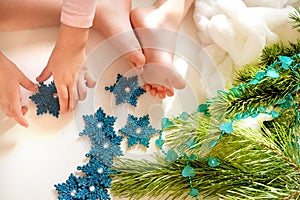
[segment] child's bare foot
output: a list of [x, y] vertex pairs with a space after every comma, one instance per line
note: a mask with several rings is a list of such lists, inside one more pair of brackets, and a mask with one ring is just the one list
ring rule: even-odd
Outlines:
[[99, 0], [98, 3], [94, 20], [94, 28], [101, 33], [104, 37], [109, 38], [112, 45], [118, 49], [122, 53], [124, 53], [123, 57], [128, 61], [131, 67], [136, 67], [140, 69], [140, 73], [145, 62], [145, 58], [138, 41], [134, 33], [130, 22], [131, 0]]
[[146, 64], [144, 67], [143, 77], [146, 83], [145, 89], [155, 96], [156, 95], [162, 98], [173, 95], [173, 88], [182, 89], [185, 87], [185, 81], [177, 72], [173, 65], [173, 54], [175, 47], [176, 32], [184, 18], [189, 7], [190, 7], [192, 0], [187, 7], [186, 4], [186, 0], [158, 0], [153, 6], [144, 8], [136, 8], [132, 11], [130, 16], [132, 24], [142, 46], [146, 60]]

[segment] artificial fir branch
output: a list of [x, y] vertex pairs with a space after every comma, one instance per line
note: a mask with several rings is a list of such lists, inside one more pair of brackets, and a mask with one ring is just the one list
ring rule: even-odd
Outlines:
[[216, 98], [214, 98], [213, 103], [210, 108], [211, 112], [209, 112], [215, 116], [225, 115], [226, 118], [231, 118], [233, 114], [248, 112], [249, 109], [255, 109], [259, 107], [265, 107], [267, 108], [276, 104], [280, 100], [286, 98], [287, 95], [291, 93], [294, 89], [298, 87], [300, 80], [300, 76], [296, 75], [292, 72], [287, 70], [280, 73], [280, 77], [275, 79], [273, 78], [267, 78], [263, 80], [257, 84], [248, 86], [242, 89], [242, 93], [239, 95], [232, 91], [226, 92], [220, 92]]
[[[219, 123], [213, 119], [208, 117], [203, 117], [202, 113], [197, 112], [192, 114], [188, 119], [182, 119], [178, 117], [170, 120], [173, 124], [170, 128], [164, 129], [165, 139], [164, 138], [165, 144], [169, 149], [178, 150], [188, 155], [195, 154], [199, 156], [205, 156], [211, 149], [202, 148], [213, 139], [218, 139], [219, 135], [220, 135], [220, 131], [218, 127]], [[201, 150], [199, 150], [201, 146]]]
[[[211, 150], [210, 155], [215, 156], [221, 162], [220, 166], [215, 168], [209, 167], [203, 159], [189, 161], [189, 165], [196, 169], [196, 175], [193, 179], [193, 184], [200, 192], [200, 196], [204, 199], [216, 196], [237, 199], [250, 198], [254, 199], [271, 198], [285, 198], [297, 193], [300, 187], [300, 173], [296, 163], [289, 157], [292, 153], [287, 153], [285, 148], [286, 144], [277, 143], [272, 140], [277, 139], [270, 133], [266, 138], [263, 131], [241, 128], [237, 128], [234, 134], [225, 136], [216, 147]], [[188, 179], [181, 176], [181, 171], [186, 165], [186, 160], [181, 158], [172, 163], [168, 163], [162, 158], [158, 158], [155, 163], [148, 161], [139, 161], [124, 159], [114, 163], [114, 168], [120, 172], [115, 177], [112, 186], [112, 193], [117, 196], [128, 197], [134, 199], [139, 199], [144, 196], [155, 197], [159, 199], [185, 199], [188, 195], [190, 189]], [[285, 133], [278, 129], [277, 135], [281, 133], [282, 141], [286, 141], [289, 137]], [[186, 196], [182, 196], [183, 192]]]
[[285, 45], [281, 42], [276, 43], [265, 47], [262, 52], [259, 59], [258, 64], [251, 64], [253, 65], [248, 64], [246, 65], [241, 69], [236, 72], [235, 75], [234, 85], [238, 85], [242, 83], [246, 83], [250, 81], [255, 75], [256, 71], [263, 70], [268, 66], [277, 61], [279, 56], [292, 56], [300, 53], [300, 42], [298, 39], [296, 43], [289, 43], [289, 45]]
[[295, 12], [294, 13], [290, 13], [289, 16], [290, 19], [292, 19], [294, 24], [293, 27], [299, 31], [300, 23], [300, 10], [297, 6], [295, 9]]

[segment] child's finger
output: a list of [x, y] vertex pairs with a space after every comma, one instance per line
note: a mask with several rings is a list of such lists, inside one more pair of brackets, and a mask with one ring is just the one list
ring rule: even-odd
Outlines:
[[57, 84], [56, 87], [57, 87], [57, 91], [59, 100], [60, 109], [60, 113], [63, 114], [67, 112], [68, 111], [69, 99], [69, 94], [68, 90], [66, 86]]
[[25, 118], [23, 114], [23, 113], [25, 114], [26, 113], [26, 109], [21, 108], [20, 103], [20, 102], [16, 101], [18, 102], [12, 102], [9, 107], [8, 110], [3, 110], [5, 111], [7, 116], [15, 119], [21, 126], [28, 127], [28, 122]]
[[21, 87], [22, 85], [25, 89], [35, 92], [33, 91], [37, 91], [38, 87], [36, 83], [35, 85], [31, 80], [30, 80], [22, 73], [20, 78], [19, 76], [19, 80]]
[[78, 90], [79, 90], [77, 86], [76, 85], [73, 89], [73, 109], [75, 109], [78, 103], [79, 99], [79, 95]]
[[52, 74], [52, 73], [49, 66], [46, 66], [42, 72], [36, 79], [38, 82], [43, 82], [50, 78], [50, 77]]
[[70, 87], [69, 85], [68, 90], [69, 99], [68, 102], [68, 110], [66, 111], [70, 112], [73, 111], [74, 107], [74, 86], [72, 86]]

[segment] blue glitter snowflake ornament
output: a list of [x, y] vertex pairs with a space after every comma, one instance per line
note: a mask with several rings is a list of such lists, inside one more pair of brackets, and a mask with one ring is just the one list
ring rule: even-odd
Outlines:
[[40, 115], [48, 112], [54, 116], [57, 117], [59, 116], [59, 112], [60, 108], [57, 92], [54, 82], [52, 81], [49, 85], [45, 85], [42, 81], [39, 85], [37, 93], [29, 97], [37, 106], [37, 115]]
[[122, 155], [122, 152], [120, 146], [123, 137], [116, 134], [113, 127], [116, 120], [116, 118], [111, 116], [106, 115], [101, 107], [92, 115], [87, 115], [83, 116], [85, 123], [85, 127], [83, 131], [78, 135], [82, 136], [85, 135], [89, 136], [92, 145], [89, 154], [95, 157], [105, 165], [110, 166], [114, 157]]
[[82, 166], [78, 166], [77, 169], [83, 172], [85, 174], [81, 177], [76, 177], [72, 173], [66, 183], [57, 184], [55, 187], [59, 195], [58, 199], [61, 200], [102, 200], [109, 200], [111, 199], [108, 193], [108, 188], [109, 190], [111, 183], [111, 179], [110, 175], [114, 172], [110, 170], [109, 171], [108, 167], [99, 162], [97, 159], [89, 155], [86, 157], [90, 157], [89, 161], [86, 165]]
[[79, 134], [80, 136], [87, 135], [91, 138], [91, 142], [97, 142], [97, 139], [98, 141], [100, 137], [106, 137], [104, 136], [113, 137], [116, 135], [113, 127], [116, 120], [116, 118], [111, 116], [106, 115], [102, 108], [99, 108], [94, 114], [90, 115], [85, 115], [83, 116], [85, 123], [85, 129], [80, 133]]
[[107, 137], [105, 138], [98, 143], [100, 144], [94, 145], [92, 146], [89, 154], [93, 155], [94, 156], [100, 161], [106, 165], [109, 166], [111, 166], [113, 162], [113, 158], [119, 156], [123, 155], [122, 151], [119, 144], [117, 144], [109, 138]]
[[116, 83], [114, 85], [107, 87], [105, 87], [105, 90], [107, 90], [111, 92], [115, 95], [116, 102], [116, 106], [117, 105], [124, 103], [128, 103], [136, 107], [137, 105], [137, 101], [138, 97], [146, 92], [145, 90], [141, 88], [138, 84], [138, 77], [136, 76], [130, 77], [128, 78], [118, 74]]
[[120, 132], [127, 136], [128, 140], [128, 147], [130, 147], [137, 144], [141, 144], [145, 146], [145, 147], [149, 147], [149, 141], [152, 136], [156, 133], [159, 133], [159, 130], [154, 129], [150, 124], [149, 119], [149, 115], [145, 115], [145, 116], [139, 118], [135, 117], [134, 116], [129, 114], [128, 117], [128, 121], [124, 128], [122, 128], [118, 131]]

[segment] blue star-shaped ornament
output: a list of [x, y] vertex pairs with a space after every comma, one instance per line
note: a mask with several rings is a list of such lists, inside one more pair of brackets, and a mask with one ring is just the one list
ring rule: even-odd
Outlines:
[[83, 199], [85, 195], [84, 187], [85, 183], [85, 179], [81, 177], [77, 177], [72, 174], [71, 174], [66, 182], [67, 183], [63, 183], [55, 185], [55, 187], [59, 195], [58, 199], [61, 200], [72, 200]]
[[152, 136], [156, 133], [159, 133], [159, 130], [154, 129], [150, 124], [149, 119], [149, 115], [145, 115], [145, 116], [139, 118], [135, 117], [134, 116], [129, 114], [128, 117], [128, 121], [124, 128], [122, 128], [118, 131], [120, 132], [127, 136], [128, 140], [128, 147], [130, 147], [137, 144], [141, 144], [145, 146], [145, 147], [149, 147], [149, 141]]
[[98, 181], [94, 179], [89, 179], [89, 177], [86, 178], [85, 186], [83, 189], [84, 196], [83, 200], [109, 200], [111, 199], [108, 193], [107, 188], [106, 188]]
[[115, 144], [117, 143], [113, 141], [109, 138], [107, 137], [100, 142], [98, 143], [100, 144], [94, 145], [92, 146], [90, 152], [88, 153], [95, 157], [104, 164], [108, 166], [111, 166], [113, 162], [113, 157], [124, 155], [123, 154], [119, 144]]
[[145, 93], [146, 91], [138, 85], [138, 77], [136, 76], [130, 77], [128, 78], [118, 74], [116, 83], [114, 85], [107, 87], [105, 87], [105, 90], [107, 90], [111, 92], [115, 95], [116, 102], [116, 106], [117, 105], [124, 103], [128, 103], [134, 106], [136, 106], [137, 102], [137, 98], [141, 95]]
[[79, 134], [80, 136], [87, 135], [89, 136], [92, 146], [89, 154], [93, 156], [106, 165], [109, 166], [112, 164], [113, 157], [122, 155], [122, 152], [120, 146], [123, 137], [116, 134], [113, 127], [116, 120], [116, 118], [106, 115], [102, 109], [103, 108], [99, 108], [94, 115], [88, 115], [84, 116], [85, 126], [84, 130]]
[[80, 133], [79, 134], [80, 136], [87, 135], [91, 138], [91, 142], [99, 140], [102, 137], [108, 136], [113, 138], [116, 135], [113, 127], [116, 120], [116, 118], [105, 114], [102, 108], [99, 108], [94, 115], [85, 115], [83, 116], [85, 123], [85, 129]]
[[64, 183], [55, 185], [55, 187], [59, 195], [58, 198], [60, 200], [101, 200], [109, 200], [111, 199], [107, 189], [110, 188], [112, 178], [110, 176], [113, 172], [105, 165], [101, 163], [95, 158], [93, 156], [87, 155], [90, 159], [86, 165], [82, 166], [78, 166], [77, 169], [83, 172], [85, 174], [81, 177], [77, 177], [71, 174], [68, 180]]
[[92, 156], [88, 155], [86, 156], [90, 156], [90, 160], [89, 161], [86, 165], [82, 166], [78, 166], [77, 169], [85, 173], [87, 176], [89, 180], [99, 181], [105, 188], [110, 188], [111, 184], [111, 178], [108, 176], [113, 173], [113, 171], [109, 169], [109, 167], [101, 163], [99, 160]]
[[54, 116], [57, 117], [59, 116], [59, 112], [60, 108], [57, 92], [54, 82], [52, 81], [49, 85], [45, 85], [42, 81], [39, 85], [37, 93], [29, 97], [37, 106], [37, 115], [40, 115], [48, 112]]

